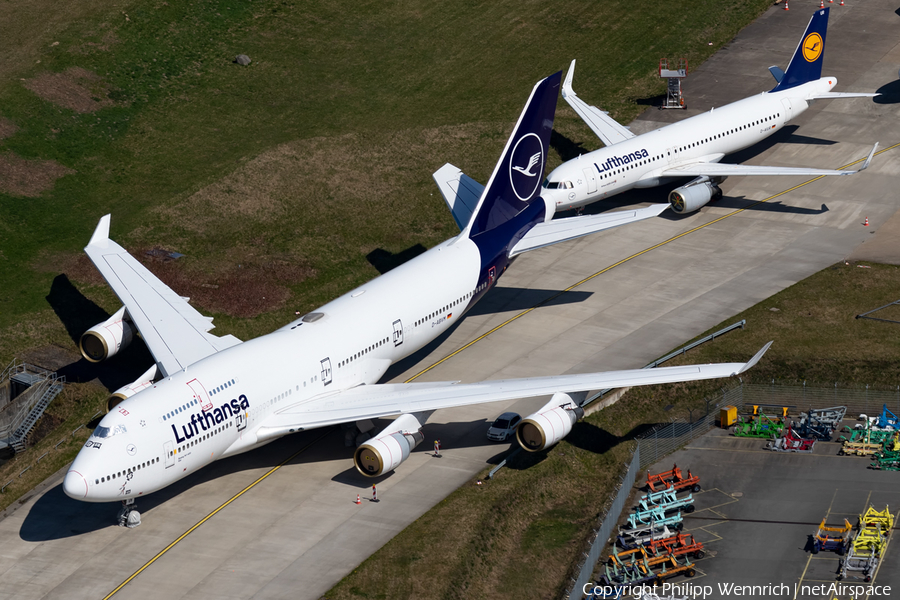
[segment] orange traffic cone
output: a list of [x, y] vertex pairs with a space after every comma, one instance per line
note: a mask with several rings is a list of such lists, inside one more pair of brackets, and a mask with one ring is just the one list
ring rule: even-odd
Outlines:
[[357, 499], [354, 503], [358, 505], [361, 504], [361, 498], [359, 494], [357, 495]]
[[824, 9], [824, 0], [820, 0], [820, 9]]
[[785, 11], [787, 11], [789, 10], [789, 6], [787, 1], [785, 1], [784, 8]]
[[869, 222], [867, 216], [865, 219], [864, 226], [868, 227], [869, 226]]
[[842, 6], [845, 6], [844, 0], [841, 0], [840, 4], [838, 5]]

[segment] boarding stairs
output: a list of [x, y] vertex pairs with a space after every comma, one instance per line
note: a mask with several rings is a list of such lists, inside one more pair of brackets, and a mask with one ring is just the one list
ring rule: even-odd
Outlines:
[[27, 437], [50, 404], [63, 389], [66, 378], [59, 376], [55, 373], [17, 360], [14, 360], [0, 376], [0, 388], [3, 392], [3, 404], [0, 408], [0, 447], [10, 447], [17, 453], [25, 450]]

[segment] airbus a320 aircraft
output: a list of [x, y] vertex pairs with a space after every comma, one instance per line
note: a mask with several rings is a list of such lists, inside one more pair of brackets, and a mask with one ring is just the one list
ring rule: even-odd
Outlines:
[[577, 208], [634, 188], [648, 188], [671, 183], [682, 177], [696, 178], [670, 192], [669, 201], [674, 211], [680, 214], [694, 212], [722, 195], [718, 185], [728, 176], [751, 175], [798, 175], [802, 176], [847, 175], [865, 170], [874, 154], [877, 144], [858, 171], [723, 164], [719, 162], [724, 156], [755, 144], [776, 132], [807, 109], [815, 99], [874, 97], [876, 93], [842, 93], [830, 92], [837, 83], [836, 77], [821, 77], [829, 9], [825, 8], [814, 13], [786, 71], [774, 66], [769, 68], [778, 83], [772, 90], [637, 136], [596, 107], [588, 105], [576, 95], [571, 85], [575, 63], [573, 59], [563, 86], [562, 96], [603, 142], [604, 147], [564, 163], [552, 171], [544, 183], [543, 197], [559, 211]]
[[553, 376], [464, 384], [454, 382], [377, 384], [390, 365], [428, 344], [446, 330], [489, 290], [519, 253], [658, 214], [666, 205], [608, 215], [552, 220], [553, 210], [539, 195], [561, 72], [536, 84], [485, 189], [459, 235], [272, 333], [243, 343], [232, 336], [211, 336], [212, 323], [109, 238], [110, 216], [103, 216], [85, 251], [125, 305], [107, 321], [87, 331], [80, 342], [85, 357], [96, 362], [113, 355], [139, 332], [157, 363], [139, 379], [112, 395], [109, 412], [83, 446], [63, 481], [64, 492], [74, 499], [96, 502], [124, 500], [128, 516], [133, 499], [159, 490], [218, 459], [258, 447], [292, 432], [354, 422], [363, 432], [374, 428], [370, 419], [398, 416], [389, 426], [357, 448], [353, 460], [360, 473], [373, 478], [396, 469], [423, 439], [421, 428], [434, 409], [552, 394], [550, 402], [523, 421], [516, 435], [526, 450], [538, 451], [561, 440], [584, 413], [579, 405], [587, 390], [724, 377], [744, 372], [759, 360], [768, 345], [746, 364], [737, 363]]

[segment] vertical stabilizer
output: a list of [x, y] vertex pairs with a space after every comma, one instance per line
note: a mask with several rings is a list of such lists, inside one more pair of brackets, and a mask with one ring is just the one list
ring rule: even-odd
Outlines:
[[810, 20], [805, 32], [785, 72], [772, 92], [783, 91], [821, 78], [825, 39], [830, 8], [823, 9], [817, 9]]
[[471, 237], [486, 232], [506, 223], [540, 197], [547, 155], [561, 79], [561, 71], [536, 84], [505, 148], [478, 202], [473, 215], [464, 233]]

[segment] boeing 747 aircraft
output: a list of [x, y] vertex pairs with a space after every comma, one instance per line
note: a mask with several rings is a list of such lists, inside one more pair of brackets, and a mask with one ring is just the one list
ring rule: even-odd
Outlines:
[[821, 77], [829, 9], [825, 8], [814, 13], [786, 71], [773, 66], [769, 68], [778, 83], [772, 90], [637, 136], [596, 107], [587, 105], [571, 89], [575, 60], [571, 64], [562, 89], [562, 96], [603, 142], [605, 147], [564, 163], [552, 171], [544, 183], [543, 197], [559, 211], [577, 208], [634, 188], [648, 188], [671, 183], [682, 177], [696, 178], [670, 192], [669, 201], [675, 213], [683, 214], [695, 211], [722, 195], [718, 185], [730, 175], [848, 175], [864, 170], [869, 164], [875, 148], [857, 171], [724, 164], [719, 162], [724, 156], [755, 144], [775, 133], [804, 111], [817, 99], [872, 97], [874, 93], [831, 93], [837, 82], [836, 77]]
[[125, 305], [113, 317], [85, 332], [80, 344], [85, 357], [95, 362], [112, 356], [140, 332], [156, 363], [136, 381], [113, 394], [109, 409], [75, 459], [62, 484], [69, 497], [90, 502], [124, 501], [130, 517], [134, 499], [163, 488], [218, 459], [253, 449], [293, 432], [354, 422], [362, 432], [372, 430], [372, 419], [395, 416], [391, 424], [359, 446], [352, 457], [359, 472], [372, 478], [396, 469], [423, 439], [422, 427], [434, 410], [479, 403], [547, 395], [553, 396], [543, 408], [524, 419], [516, 435], [526, 450], [538, 451], [561, 440], [584, 413], [580, 405], [588, 390], [725, 377], [743, 372], [758, 362], [768, 345], [748, 362], [538, 377], [477, 383], [438, 382], [399, 384], [377, 384], [390, 365], [415, 352], [446, 331], [493, 286], [519, 253], [659, 214], [666, 204], [633, 211], [550, 221], [554, 210], [541, 197], [541, 184], [561, 76], [560, 72], [536, 84], [488, 183], [460, 234], [410, 261], [265, 336], [243, 342], [232, 336], [213, 337], [211, 322], [109, 238], [110, 216], [102, 217], [85, 251]]

